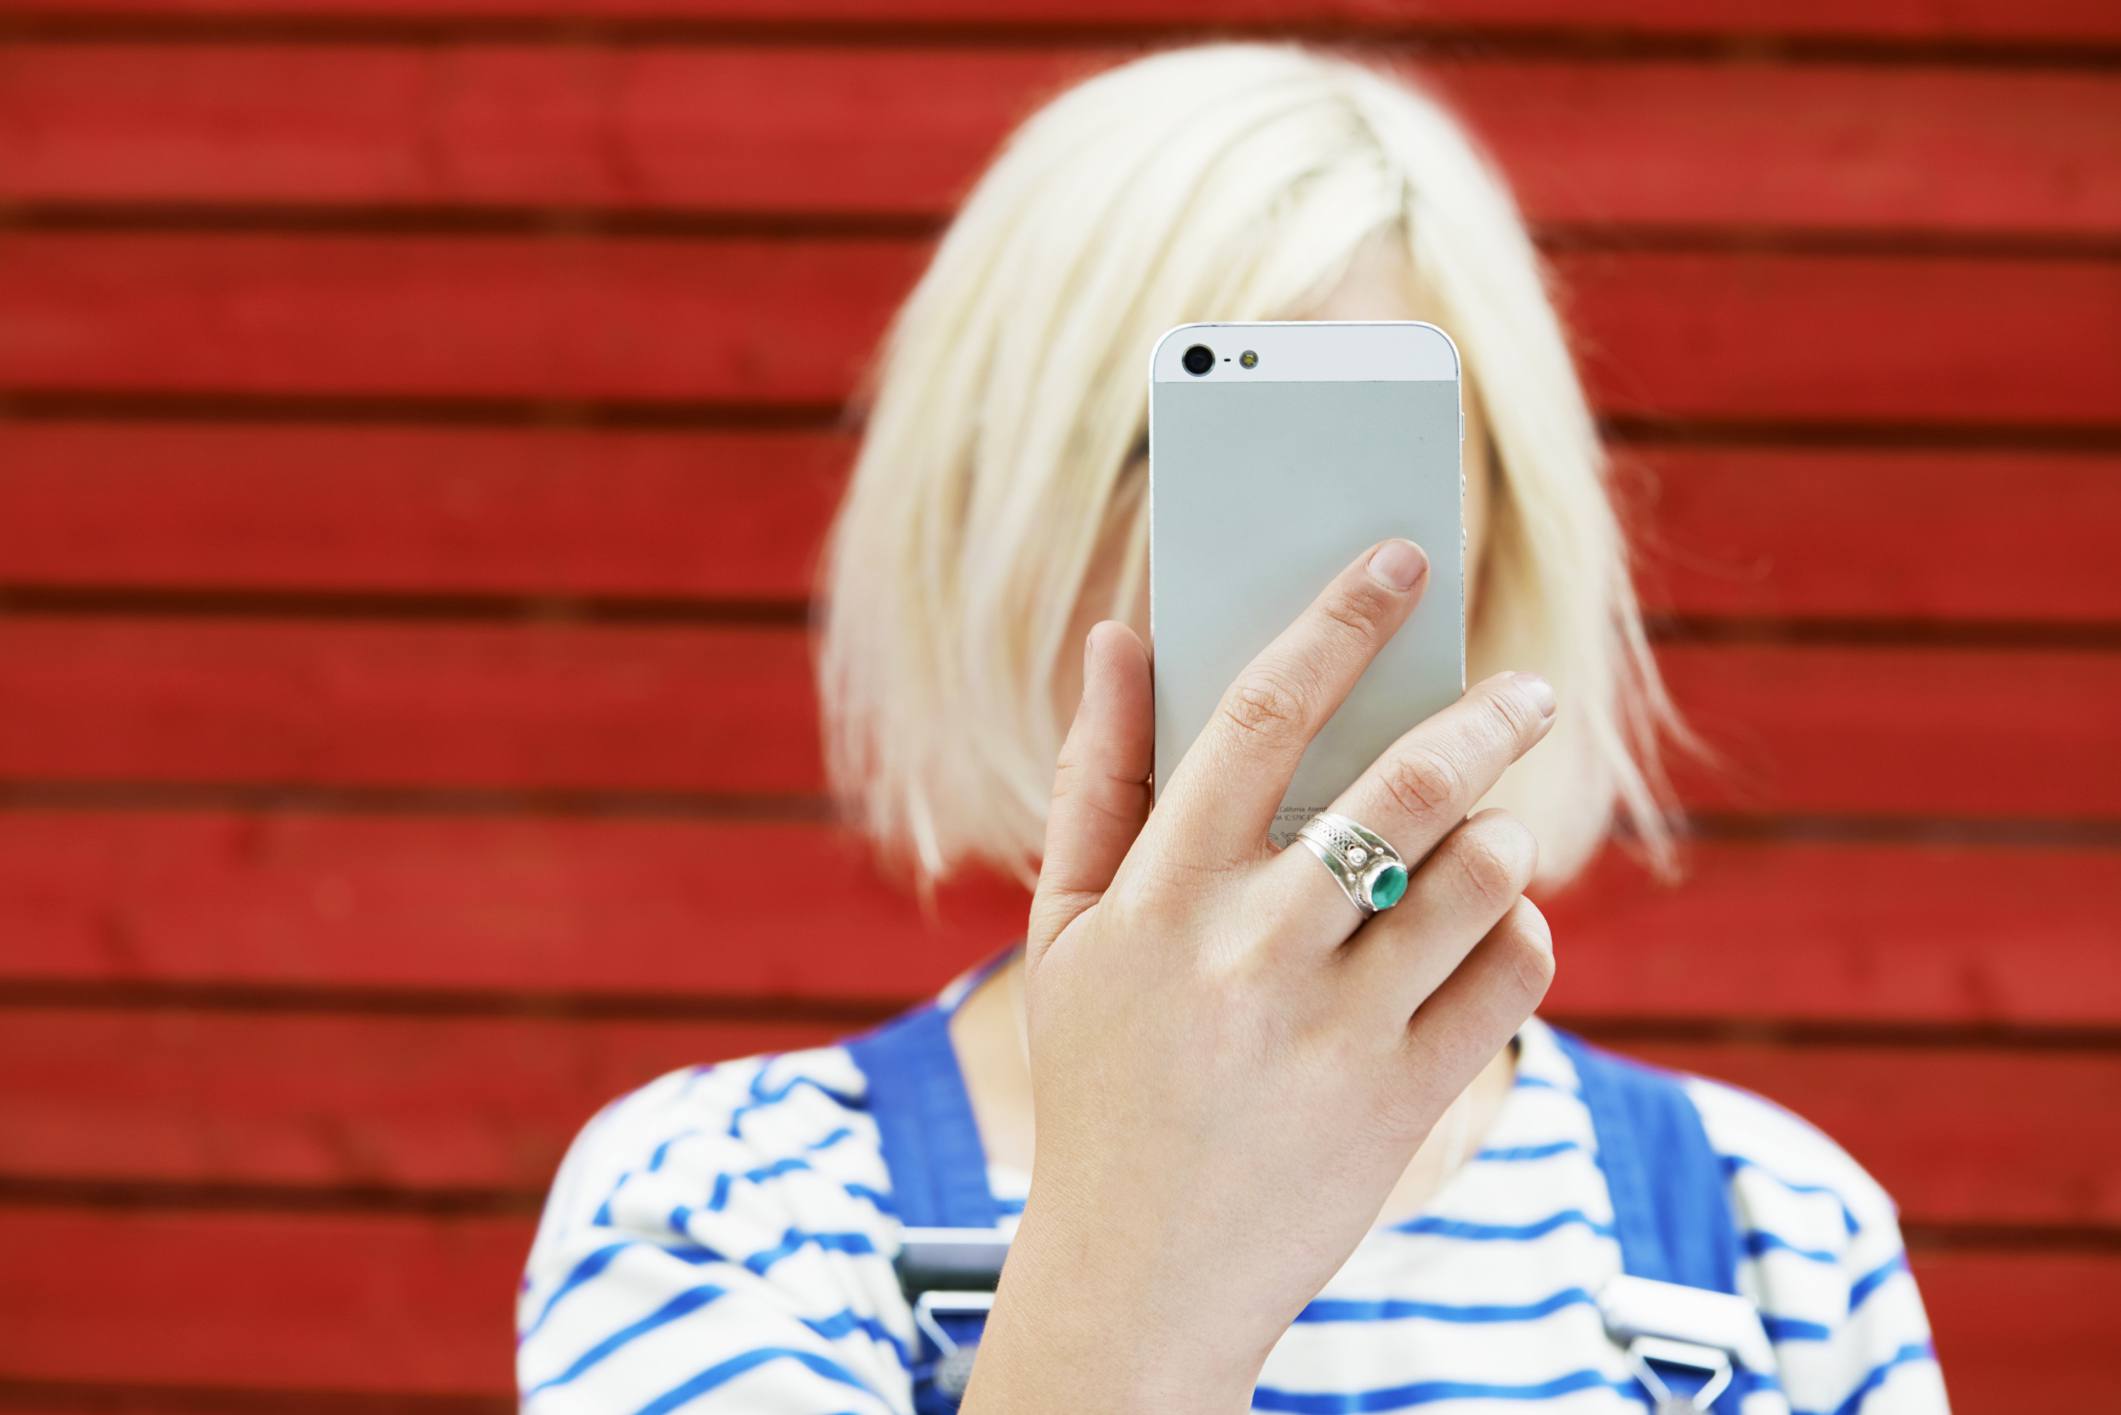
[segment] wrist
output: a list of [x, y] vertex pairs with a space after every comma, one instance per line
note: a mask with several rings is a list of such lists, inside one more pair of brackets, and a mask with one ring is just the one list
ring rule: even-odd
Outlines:
[[1003, 1270], [963, 1408], [967, 1415], [1037, 1415], [1041, 1412], [1132, 1411], [1152, 1409], [1163, 1415], [1228, 1415], [1247, 1410], [1265, 1353], [1235, 1350], [1224, 1338], [1228, 1329], [1160, 1300], [1150, 1263], [1131, 1262], [1125, 1238], [1080, 1230], [1060, 1220], [1043, 1222], [1029, 1205]]

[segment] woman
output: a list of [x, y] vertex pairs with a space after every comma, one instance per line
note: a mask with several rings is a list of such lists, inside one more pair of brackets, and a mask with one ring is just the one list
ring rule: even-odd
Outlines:
[[[954, 1172], [1015, 1234], [963, 1407], [969, 1411], [1497, 1408], [1641, 1409], [1648, 1397], [1591, 1297], [1622, 1269], [1614, 1206], [1573, 1052], [1531, 1015], [1553, 971], [1552, 939], [1524, 889], [1568, 880], [1620, 820], [1655, 862], [1670, 852], [1651, 739], [1670, 717], [1645, 645], [1592, 423], [1529, 242], [1505, 190], [1440, 108], [1386, 76], [1292, 46], [1213, 45], [1141, 59], [1078, 85], [1025, 123], [969, 198], [892, 330], [826, 568], [821, 665], [833, 775], [864, 831], [931, 881], [970, 864], [1011, 868], [1037, 884], [1026, 941], [943, 994], [940, 1069], [929, 1081], [861, 1068], [846, 1047], [731, 1062], [669, 1076], [605, 1109], [580, 1136], [557, 1181], [520, 1296], [524, 1403], [537, 1411], [907, 1411], [921, 1341], [893, 1270], [901, 1205], [870, 1103], [882, 1085], [922, 1087], [974, 1137]], [[1270, 850], [1263, 829], [1303, 744], [1421, 596], [1425, 555], [1394, 539], [1358, 555], [1238, 681], [1149, 814], [1150, 723], [1145, 588], [1145, 355], [1165, 328], [1203, 318], [1430, 318], [1453, 333], [1466, 359], [1471, 692], [1397, 742], [1336, 806], [1421, 861], [1399, 906], [1365, 919], [1311, 854]], [[1945, 1400], [1889, 1200], [1831, 1141], [1755, 1097], [1699, 1080], [1686, 1084], [1746, 1253], [1737, 1282], [1759, 1308], [1775, 1360], [1734, 1394], [1746, 1411], [1940, 1411]]]

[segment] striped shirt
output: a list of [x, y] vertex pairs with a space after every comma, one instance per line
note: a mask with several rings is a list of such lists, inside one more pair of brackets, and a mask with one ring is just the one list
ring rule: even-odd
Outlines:
[[[912, 1316], [891, 1267], [899, 1232], [862, 1075], [843, 1046], [694, 1067], [662, 1078], [611, 1104], [583, 1129], [557, 1175], [518, 1295], [518, 1377], [523, 1408], [535, 1415], [746, 1412], [750, 1415], [902, 1415], [911, 1410]], [[1642, 1412], [1648, 1402], [1604, 1328], [1592, 1294], [1621, 1269], [1611, 1205], [1573, 1067], [1551, 1032], [1535, 1018], [1519, 1032], [1517, 1079], [1480, 1148], [1414, 1218], [1373, 1229], [1272, 1351], [1254, 1393], [1254, 1410], [1296, 1412], [1473, 1411]], [[1691, 1078], [1687, 1084], [1725, 1171], [1743, 1246], [1740, 1289], [1759, 1306], [1779, 1368], [1748, 1383], [1743, 1415], [1898, 1415], [1946, 1410], [1943, 1387], [1890, 1199], [1840, 1147], [1786, 1111], [1735, 1088]], [[1026, 1173], [995, 1165], [989, 1180], [1011, 1226], [1029, 1188]], [[951, 1006], [968, 985], [962, 978], [942, 998]]]

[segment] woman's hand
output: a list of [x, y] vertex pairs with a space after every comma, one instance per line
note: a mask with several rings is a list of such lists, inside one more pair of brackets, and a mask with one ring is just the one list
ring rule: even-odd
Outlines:
[[982, 1415], [1050, 1410], [1241, 1411], [1272, 1345], [1357, 1245], [1430, 1127], [1540, 1002], [1554, 969], [1547, 924], [1523, 895], [1537, 851], [1528, 830], [1500, 811], [1465, 819], [1472, 805], [1551, 725], [1555, 697], [1545, 681], [1522, 673], [1492, 678], [1397, 741], [1333, 806], [1391, 841], [1414, 871], [1402, 902], [1365, 921], [1308, 849], [1273, 850], [1266, 833], [1303, 751], [1419, 599], [1427, 561], [1408, 541], [1386, 541], [1349, 567], [1239, 676], [1149, 812], [1153, 727], [1148, 654], [1124, 625], [1101, 622], [1086, 640], [1084, 696], [1060, 757], [1026, 950], [1036, 1141], [1032, 1188], [964, 1408]]

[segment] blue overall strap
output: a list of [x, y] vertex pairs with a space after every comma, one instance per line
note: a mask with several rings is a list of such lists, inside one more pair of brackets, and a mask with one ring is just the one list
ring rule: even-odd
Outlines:
[[[1699, 1113], [1678, 1077], [1599, 1049], [1556, 1028], [1555, 1037], [1574, 1065], [1594, 1130], [1597, 1160], [1608, 1185], [1624, 1272], [1630, 1276], [1737, 1295], [1738, 1239], [1722, 1165], [1708, 1140]], [[1718, 1411], [1736, 1410], [1760, 1377], [1744, 1367], [1713, 1405]]]
[[1705, 1133], [1699, 1113], [1677, 1077], [1604, 1051], [1556, 1028], [1554, 1034], [1576, 1069], [1595, 1132], [1598, 1162], [1608, 1183], [1624, 1270], [1630, 1275], [1725, 1293], [1736, 1293], [1739, 1245], [1722, 1166]]
[[[893, 1019], [847, 1043], [850, 1054], [867, 1079], [870, 1113], [876, 1124], [897, 1218], [908, 1228], [993, 1229], [1001, 1214], [988, 1182], [984, 1149], [948, 1030], [948, 1011], [933, 1001]], [[915, 1415], [954, 1415], [969, 1366], [944, 1381], [945, 1351], [925, 1332], [917, 1332], [910, 1373]], [[938, 1319], [945, 1336], [967, 1360], [984, 1327], [984, 1314], [970, 1313]]]
[[847, 1049], [867, 1079], [870, 1115], [876, 1124], [897, 1218], [907, 1227], [990, 1228], [998, 1222], [1001, 1212], [989, 1186], [984, 1150], [948, 1030], [947, 1014], [932, 1002], [909, 1011], [848, 1042]]

